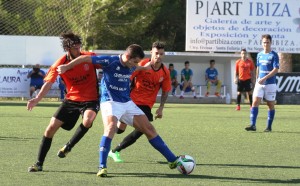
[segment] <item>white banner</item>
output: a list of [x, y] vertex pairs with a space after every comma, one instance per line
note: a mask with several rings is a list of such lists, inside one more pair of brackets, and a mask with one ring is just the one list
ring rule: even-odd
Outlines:
[[[30, 78], [27, 78], [27, 74], [33, 69], [25, 68], [0, 68], [0, 97], [24, 97], [28, 98], [29, 94]], [[54, 84], [53, 84], [51, 89], [47, 95], [45, 96], [48, 97], [59, 97], [59, 89], [58, 78]], [[46, 74], [47, 70], [48, 69], [42, 69]]]
[[186, 51], [198, 51], [221, 52], [235, 52], [245, 48], [250, 52], [259, 52], [262, 50], [261, 39], [261, 35], [266, 34], [271, 34], [273, 43], [271, 48], [277, 52], [290, 53], [300, 53], [300, 0], [243, 0], [238, 1], [234, 0], [187, 0], [186, 27]]

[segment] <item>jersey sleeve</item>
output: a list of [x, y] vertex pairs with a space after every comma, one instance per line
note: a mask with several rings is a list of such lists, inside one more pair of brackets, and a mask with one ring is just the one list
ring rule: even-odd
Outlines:
[[279, 70], [279, 57], [277, 53], [275, 51], [274, 53], [274, 59], [273, 68], [278, 68]]
[[56, 80], [58, 75], [57, 68], [60, 65], [64, 64], [67, 60], [67, 56], [65, 55], [63, 56], [56, 61], [49, 69], [44, 79], [45, 82], [49, 82], [54, 83]]

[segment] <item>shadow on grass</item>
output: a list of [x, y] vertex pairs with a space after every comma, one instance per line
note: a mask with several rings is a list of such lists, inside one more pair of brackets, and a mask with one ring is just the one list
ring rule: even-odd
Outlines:
[[0, 140], [16, 141], [28, 141], [34, 139], [39, 139], [37, 138], [29, 138], [15, 137], [8, 137], [0, 136]]
[[[292, 184], [296, 184], [300, 183], [300, 179], [281, 180], [279, 179], [269, 179], [249, 178], [229, 177], [216, 176], [206, 175], [198, 175], [192, 174], [188, 175], [176, 174], [172, 174], [152, 173], [143, 173], [139, 172], [133, 173], [116, 173], [110, 172], [107, 177], [107, 178], [120, 177], [132, 177], [149, 178], [153, 177], [154, 178], [169, 178], [190, 179], [206, 179], [213, 180], [234, 181], [244, 181], [251, 182], [272, 183]], [[96, 172], [92, 172], [74, 171], [52, 171], [48, 170], [43, 172], [53, 172], [70, 173], [91, 174], [96, 175]]]
[[[26, 107], [27, 106], [27, 102], [0, 102], [0, 105], [3, 106], [22, 106]], [[43, 107], [57, 107], [62, 103], [60, 102], [54, 102], [52, 103], [48, 102], [50, 103], [45, 102], [41, 102], [36, 106]]]
[[300, 169], [300, 167], [298, 166], [285, 166], [269, 165], [252, 165], [236, 164], [197, 164], [197, 166], [209, 166], [226, 167], [239, 167], [256, 168], [265, 168], [270, 169], [274, 168], [291, 169]]

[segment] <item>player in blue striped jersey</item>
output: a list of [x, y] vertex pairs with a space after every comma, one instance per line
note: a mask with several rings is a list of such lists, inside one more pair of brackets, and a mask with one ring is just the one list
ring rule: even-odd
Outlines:
[[257, 54], [257, 78], [253, 94], [253, 102], [252, 107], [250, 113], [250, 125], [245, 128], [245, 130], [250, 131], [256, 131], [256, 122], [258, 114], [258, 108], [260, 103], [263, 98], [265, 99], [269, 109], [268, 112], [267, 126], [264, 132], [272, 132], [272, 125], [274, 118], [275, 114], [275, 110], [276, 86], [276, 75], [279, 69], [279, 59], [278, 55], [275, 51], [271, 50], [272, 37], [267, 34], [262, 36], [262, 43], [264, 50]]

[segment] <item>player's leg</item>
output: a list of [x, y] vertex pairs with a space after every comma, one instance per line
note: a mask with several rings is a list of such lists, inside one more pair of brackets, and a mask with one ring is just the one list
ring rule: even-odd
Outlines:
[[[109, 153], [109, 157], [113, 158], [115, 162], [123, 162], [123, 161], [120, 156], [120, 151], [128, 147], [136, 142], [136, 140], [140, 138], [140, 137], [144, 134], [136, 129], [135, 130], [126, 136], [120, 144], [110, 151], [112, 152]], [[151, 109], [149, 106], [141, 105], [137, 105], [145, 114], [147, 117], [149, 121], [153, 121], [153, 114], [151, 113]], [[129, 121], [130, 123], [128, 124], [132, 125], [132, 123], [133, 122]]]
[[83, 116], [83, 120], [81, 124], [79, 125], [74, 134], [67, 144], [62, 148], [59, 151], [57, 155], [61, 158], [64, 158], [78, 142], [79, 142], [92, 126], [93, 122], [95, 119], [98, 111], [87, 109], [89, 110], [84, 111]]
[[208, 80], [206, 83], [207, 87], [207, 91], [205, 95], [207, 97], [209, 95], [211, 87], [211, 82]]
[[33, 94], [36, 90], [35, 86], [34, 85], [30, 85], [30, 98], [32, 98]]
[[195, 88], [192, 83], [193, 82], [189, 82], [188, 86], [191, 90], [193, 92], [193, 96], [196, 100], [196, 93]]
[[215, 94], [218, 98], [220, 95], [220, 93], [222, 82], [221, 80], [217, 80], [216, 85], [216, 90]]
[[185, 93], [187, 86], [188, 88], [188, 82], [187, 81], [183, 81], [182, 84], [182, 90], [180, 96], [181, 99], [183, 99], [184, 91]]
[[267, 132], [271, 132], [272, 130], [272, 126], [275, 115], [275, 105], [276, 89], [276, 84], [269, 84], [271, 85], [266, 85], [266, 89], [265, 96], [269, 110], [268, 108], [268, 113], [267, 126], [265, 130], [263, 131]]
[[59, 120], [54, 117], [52, 117], [49, 124], [44, 133], [44, 135], [41, 142], [38, 153], [37, 162], [30, 167], [28, 168], [28, 172], [33, 172], [42, 171], [43, 164], [45, 160], [47, 154], [51, 146], [53, 136], [61, 126], [62, 126], [63, 122]]
[[251, 83], [252, 85], [251, 80], [252, 79], [249, 79], [245, 81], [245, 91], [247, 92], [249, 100], [250, 108], [252, 107], [253, 100], [252, 96], [253, 98], [252, 93], [252, 88]]
[[256, 131], [256, 122], [258, 114], [259, 109], [258, 108], [262, 98], [263, 98], [264, 94], [264, 87], [258, 83], [257, 82], [253, 93], [253, 102], [252, 107], [250, 111], [250, 125], [245, 128], [245, 130], [250, 131]]
[[102, 137], [101, 138], [99, 148], [99, 170], [97, 174], [97, 176], [102, 177], [106, 177], [107, 175], [107, 158], [110, 150], [111, 144], [111, 142], [115, 134], [117, 128], [118, 120], [120, 120], [121, 116], [126, 112], [127, 107], [126, 103], [110, 102], [105, 102], [100, 105], [101, 109], [102, 119], [104, 127], [104, 132]]
[[243, 81], [239, 80], [238, 79], [237, 86], [237, 97], [236, 101], [237, 99], [237, 103], [236, 110], [239, 111], [240, 109], [241, 99], [242, 95], [242, 91], [244, 91], [244, 86]]

